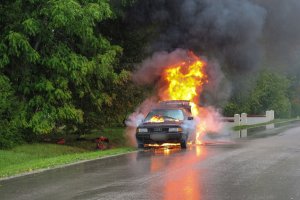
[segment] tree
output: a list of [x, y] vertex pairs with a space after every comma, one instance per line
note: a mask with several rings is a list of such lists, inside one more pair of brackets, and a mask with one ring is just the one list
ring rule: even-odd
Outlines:
[[[101, 26], [97, 27], [97, 33], [94, 28], [102, 21], [115, 17], [107, 0], [15, 0], [11, 1], [3, 0], [0, 6], [1, 17], [0, 50], [0, 72], [7, 76], [18, 100], [24, 102], [23, 113], [21, 122], [23, 127], [32, 131], [36, 134], [46, 134], [57, 131], [61, 128], [68, 130], [77, 130], [83, 124], [91, 118], [96, 119], [99, 114], [106, 106], [110, 106], [117, 96], [109, 90], [106, 86], [116, 87], [123, 84], [128, 80], [128, 72], [123, 70], [115, 71], [114, 66], [122, 52], [122, 47], [111, 44], [101, 33]], [[97, 120], [94, 125], [100, 126], [104, 123]]]
[[274, 72], [263, 70], [260, 74], [254, 86], [246, 96], [235, 94], [224, 108], [223, 112], [225, 116], [232, 116], [236, 113], [241, 113], [245, 112], [251, 114], [265, 114], [265, 111], [270, 110], [274, 110], [276, 117], [280, 117], [287, 118], [291, 116], [291, 103], [289, 98], [290, 80], [284, 76]]
[[252, 113], [257, 114], [263, 114], [267, 110], [274, 110], [277, 117], [290, 117], [291, 113], [291, 104], [288, 95], [289, 88], [290, 82], [286, 77], [273, 72], [267, 71], [263, 71], [260, 75], [256, 86], [251, 93], [248, 104], [250, 109]]
[[289, 89], [289, 96], [291, 102], [292, 112], [293, 113], [291, 113], [293, 117], [296, 117], [300, 116], [300, 87], [299, 74], [296, 74], [296, 73], [289, 77], [289, 78], [291, 81], [291, 85]]
[[0, 75], [0, 149], [12, 147], [13, 145], [18, 143], [22, 141], [22, 137], [20, 133], [17, 131], [19, 131], [18, 120], [18, 112], [20, 112], [19, 105], [16, 101], [16, 99], [10, 83], [8, 78], [3, 75]]

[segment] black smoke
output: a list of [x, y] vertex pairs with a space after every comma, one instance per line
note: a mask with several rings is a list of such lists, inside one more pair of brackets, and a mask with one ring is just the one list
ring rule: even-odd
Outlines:
[[261, 6], [247, 0], [142, 0], [137, 3], [131, 14], [131, 19], [136, 20], [137, 23], [146, 24], [151, 24], [157, 28], [159, 33], [148, 48], [150, 52], [163, 51], [170, 51], [179, 48], [192, 50], [203, 56], [217, 58], [224, 68], [228, 68], [230, 72], [237, 73], [251, 70], [256, 68], [261, 58], [262, 54], [259, 41], [262, 35], [266, 14], [266, 10]]
[[300, 7], [300, 1], [298, 0], [255, 0], [255, 2], [264, 8], [267, 12], [264, 29], [262, 42], [264, 49], [264, 59], [262, 65], [266, 67], [278, 70], [283, 73], [290, 74], [300, 74]]

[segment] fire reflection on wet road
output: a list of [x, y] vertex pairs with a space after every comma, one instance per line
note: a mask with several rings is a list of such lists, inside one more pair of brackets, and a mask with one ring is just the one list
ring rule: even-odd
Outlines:
[[[188, 154], [186, 157], [184, 153], [183, 155], [171, 160], [165, 158], [166, 156], [170, 156], [173, 154], [179, 153], [184, 150], [182, 150], [178, 147], [174, 147], [170, 148], [166, 147], [160, 148], [153, 148], [147, 151], [152, 154], [150, 168], [151, 173], [156, 173], [162, 170], [166, 171], [161, 181], [162, 181], [163, 185], [159, 186], [162, 188], [162, 199], [166, 200], [183, 199], [201, 199], [201, 175], [197, 169], [193, 167], [195, 165], [199, 162], [204, 159], [206, 155], [204, 146], [198, 145], [194, 146], [189, 146], [188, 151], [194, 151], [196, 154]], [[150, 185], [149, 190], [150, 192], [156, 186], [157, 182], [155, 181]], [[184, 173], [181, 173], [181, 169], [185, 171]], [[193, 166], [190, 170], [188, 166]]]
[[[166, 170], [173, 173], [167, 173], [163, 181], [164, 185], [162, 186], [163, 190], [163, 199], [167, 200], [178, 199], [201, 199], [201, 174], [197, 170], [192, 168], [188, 170], [184, 173], [176, 173], [176, 169], [185, 168], [187, 164], [187, 166], [192, 166], [199, 162], [200, 160], [205, 158], [205, 154], [203, 146], [196, 146], [196, 154], [190, 154], [184, 158], [184, 163], [182, 157], [177, 157], [169, 163], [164, 163], [164, 166], [161, 165], [161, 160], [154, 156], [151, 162], [151, 171], [157, 170], [157, 168], [152, 168], [152, 166], [158, 166], [166, 168]], [[175, 152], [179, 149], [173, 150], [175, 149], [163, 149], [164, 155], [169, 155]], [[178, 196], [174, 195], [175, 190]]]

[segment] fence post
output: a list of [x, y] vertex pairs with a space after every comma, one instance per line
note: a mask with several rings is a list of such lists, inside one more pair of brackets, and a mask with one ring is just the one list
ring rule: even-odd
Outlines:
[[266, 117], [267, 121], [270, 121], [270, 111], [268, 109], [266, 112]]
[[240, 126], [240, 114], [235, 114], [234, 117], [234, 126]]
[[242, 113], [241, 116], [241, 125], [247, 125], [247, 113]]
[[270, 121], [274, 120], [275, 116], [274, 115], [274, 110], [269, 110], [267, 111], [266, 112], [266, 117], [268, 121]]
[[274, 110], [270, 110], [270, 120], [274, 120], [275, 118], [275, 114]]

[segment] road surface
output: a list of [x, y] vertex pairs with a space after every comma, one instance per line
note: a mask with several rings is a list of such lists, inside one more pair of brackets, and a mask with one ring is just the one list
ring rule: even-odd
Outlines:
[[196, 146], [190, 146], [187, 150], [173, 149], [153, 149], [89, 162], [7, 180], [0, 182], [0, 200], [13, 199], [44, 199], [76, 199], [112, 199], [116, 200], [131, 199], [150, 199], [183, 200], [188, 199], [229, 200], [263, 200], [276, 199], [280, 200], [295, 199], [300, 199], [300, 126], [295, 124], [285, 128], [276, 128], [269, 131], [250, 133], [247, 138], [230, 140], [214, 139], [206, 145]]

